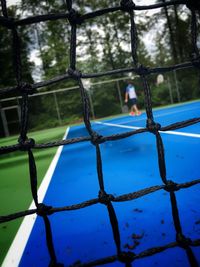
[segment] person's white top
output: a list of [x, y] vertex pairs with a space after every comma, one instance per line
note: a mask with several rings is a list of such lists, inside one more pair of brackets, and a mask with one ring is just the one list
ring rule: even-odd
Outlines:
[[133, 98], [137, 98], [137, 97], [134, 86], [130, 84], [126, 87], [126, 91], [129, 95], [129, 98], [132, 99]]

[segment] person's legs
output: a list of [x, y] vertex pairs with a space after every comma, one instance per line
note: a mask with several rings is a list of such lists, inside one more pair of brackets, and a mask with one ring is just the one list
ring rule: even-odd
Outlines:
[[130, 99], [132, 104], [131, 108], [130, 112], [131, 110], [130, 115], [140, 115], [141, 113], [138, 109], [136, 104], [137, 100], [134, 98], [135, 99]]
[[139, 111], [136, 104], [131, 107], [131, 111], [135, 111], [136, 115]]
[[133, 105], [133, 110], [135, 111], [136, 115], [141, 115], [141, 113], [137, 107], [137, 105]]
[[135, 107], [136, 99], [134, 98], [132, 99], [130, 99], [131, 106], [130, 111], [130, 113], [129, 114], [133, 116], [135, 115], [135, 110], [134, 105]]
[[130, 115], [134, 116], [135, 114], [135, 109], [133, 104], [130, 109], [130, 111], [129, 115]]

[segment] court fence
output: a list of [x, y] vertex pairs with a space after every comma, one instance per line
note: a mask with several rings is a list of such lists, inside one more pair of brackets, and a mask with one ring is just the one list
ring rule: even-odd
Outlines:
[[[29, 103], [30, 107], [29, 118], [29, 131], [40, 130], [65, 125], [69, 125], [82, 122], [83, 120], [82, 108], [79, 93], [79, 86], [72, 86], [72, 87], [57, 89], [49, 91], [41, 91], [29, 96]], [[138, 105], [140, 109], [144, 109], [144, 96], [141, 91], [142, 86], [140, 82], [140, 77], [136, 75], [132, 75], [127, 77], [127, 76], [95, 82], [93, 82], [89, 79], [82, 79], [83, 82], [88, 95], [91, 110], [90, 115], [91, 119], [98, 119], [109, 116], [113, 116], [121, 114], [128, 113], [130, 106], [124, 103], [125, 90], [126, 86], [126, 79], [132, 79], [136, 85], [136, 91], [138, 95]], [[190, 99], [183, 97], [182, 87], [181, 83], [177, 78], [176, 69], [171, 76], [166, 74], [164, 76], [160, 74], [152, 77], [153, 84], [152, 85], [152, 100], [155, 107], [177, 103], [181, 102], [183, 100], [190, 100], [198, 97], [198, 93]], [[17, 96], [15, 97], [4, 98], [0, 99], [0, 117], [2, 133], [0, 137], [8, 136], [19, 133], [19, 128], [21, 115], [20, 110], [22, 96]], [[162, 76], [162, 80], [158, 83], [157, 80]], [[160, 85], [161, 87], [160, 91], [158, 91]], [[199, 98], [200, 96], [200, 89], [199, 91]], [[160, 92], [159, 98], [157, 97]]]

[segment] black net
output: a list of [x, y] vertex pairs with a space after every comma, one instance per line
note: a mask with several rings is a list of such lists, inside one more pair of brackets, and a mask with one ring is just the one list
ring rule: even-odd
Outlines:
[[[131, 266], [134, 260], [149, 256], [177, 246], [183, 249], [187, 255], [190, 266], [198, 266], [198, 262], [191, 248], [200, 245], [200, 239], [192, 240], [183, 234], [176, 196], [176, 191], [196, 185], [200, 183], [200, 179], [189, 182], [179, 184], [167, 179], [164, 147], [160, 132], [179, 129], [200, 122], [200, 118], [193, 118], [163, 127], [155, 121], [152, 109], [151, 90], [146, 77], [151, 74], [163, 73], [186, 68], [200, 68], [199, 50], [197, 44], [197, 20], [200, 10], [200, 1], [188, 0], [162, 1], [159, 3], [147, 6], [136, 6], [132, 0], [122, 0], [117, 7], [108, 8], [85, 14], [79, 14], [74, 8], [71, 0], [66, 1], [66, 6], [67, 12], [63, 13], [40, 15], [19, 20], [9, 17], [6, 2], [5, 0], [1, 0], [2, 15], [0, 18], [0, 24], [10, 30], [12, 34], [13, 64], [17, 86], [8, 88], [2, 88], [0, 91], [1, 95], [16, 91], [22, 96], [21, 107], [21, 126], [19, 138], [17, 144], [0, 148], [0, 154], [6, 154], [18, 150], [23, 151], [28, 154], [32, 196], [35, 203], [36, 209], [28, 210], [0, 217], [0, 223], [9, 221], [35, 213], [43, 218], [46, 231], [46, 241], [50, 257], [50, 261], [49, 266], [61, 266], [65, 263], [58, 263], [57, 257], [54, 248], [50, 220], [53, 213], [64, 211], [69, 211], [83, 208], [100, 203], [105, 206], [108, 211], [111, 226], [116, 247], [116, 254], [105, 258], [99, 259], [93, 262], [83, 263], [76, 263], [76, 266], [95, 266], [118, 261], [122, 262], [126, 266]], [[97, 197], [75, 205], [61, 207], [57, 208], [50, 206], [38, 202], [37, 187], [37, 170], [32, 150], [73, 144], [78, 142], [91, 142], [94, 146], [96, 150], [96, 156], [98, 180], [99, 184], [99, 193]], [[81, 79], [88, 78], [94, 78], [117, 74], [127, 73], [132, 72], [140, 76], [143, 86], [145, 98], [145, 106], [147, 118], [146, 127], [140, 129], [108, 136], [103, 136], [92, 129], [90, 118], [90, 108], [88, 96]], [[190, 61], [166, 67], [152, 68], [147, 68], [138, 62], [137, 51], [137, 31], [134, 19], [134, 11], [154, 9], [175, 5], [186, 5], [191, 13], [191, 43], [193, 51]], [[107, 141], [113, 141], [129, 137], [144, 132], [150, 132], [155, 136], [157, 148], [158, 163], [162, 185], [154, 186], [138, 191], [116, 197], [105, 190], [104, 183], [100, 144]], [[72, 79], [76, 81], [79, 87], [82, 104], [83, 114], [85, 126], [89, 134], [89, 137], [81, 137], [43, 144], [37, 144], [28, 134], [29, 95], [34, 94], [39, 88], [59, 82], [68, 79]], [[98, 16], [105, 16], [110, 13], [117, 11], [125, 12], [130, 17], [131, 27], [130, 35], [131, 37], [131, 51], [133, 64], [132, 68], [114, 69], [106, 72], [86, 74], [76, 68], [76, 53], [77, 25], [82, 26], [84, 22]], [[133, 200], [154, 192], [159, 190], [164, 190], [169, 194], [175, 230], [176, 230], [176, 240], [172, 243], [157, 247], [153, 247], [138, 254], [131, 252], [123, 251], [121, 244], [120, 235], [116, 213], [112, 203]], [[70, 59], [70, 64], [67, 72], [61, 75], [45, 81], [32, 84], [23, 83], [22, 75], [22, 66], [21, 59], [20, 38], [18, 30], [18, 26], [23, 26], [46, 21], [55, 21], [61, 19], [68, 19], [71, 26]]]

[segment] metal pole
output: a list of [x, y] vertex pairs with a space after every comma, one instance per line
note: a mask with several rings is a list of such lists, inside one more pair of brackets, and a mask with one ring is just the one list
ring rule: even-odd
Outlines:
[[88, 91], [87, 89], [89, 99], [90, 105], [91, 110], [92, 118], [95, 119], [95, 116], [93, 103], [91, 93], [89, 88]]
[[176, 70], [173, 71], [174, 75], [176, 88], [178, 102], [182, 101], [180, 99], [180, 92], [177, 79]]
[[119, 95], [120, 105], [122, 113], [123, 113], [123, 103], [120, 89], [119, 82], [119, 81], [116, 82], [117, 86], [118, 93]]
[[18, 108], [17, 109], [19, 120], [19, 124], [21, 124], [21, 111], [20, 107], [19, 98], [16, 97], [17, 104]]
[[172, 105], [174, 102], [173, 100], [172, 89], [169, 77], [167, 77], [168, 89], [169, 89], [170, 101]]
[[54, 96], [55, 103], [57, 114], [58, 119], [59, 121], [60, 126], [61, 124], [61, 120], [59, 108], [57, 99], [55, 91], [53, 94]]
[[5, 136], [8, 137], [10, 135], [8, 127], [7, 118], [6, 120], [5, 110], [2, 109], [1, 104], [0, 102], [0, 110], [2, 122]]

